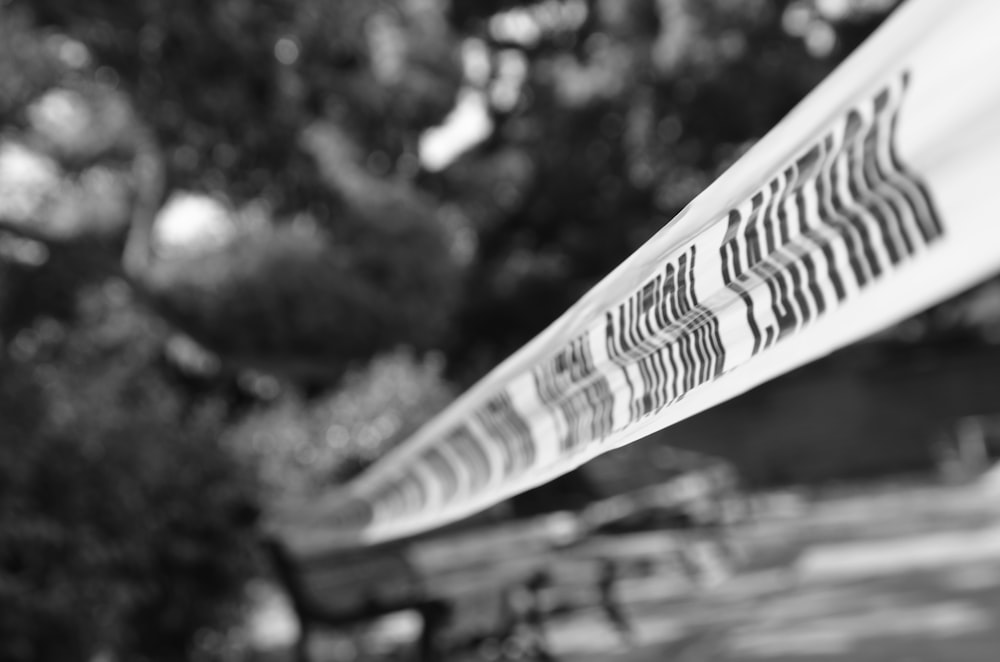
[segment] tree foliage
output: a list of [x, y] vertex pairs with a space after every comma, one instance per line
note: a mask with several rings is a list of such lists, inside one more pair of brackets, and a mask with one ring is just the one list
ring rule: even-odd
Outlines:
[[304, 500], [316, 497], [354, 476], [414, 432], [454, 398], [453, 388], [443, 379], [441, 357], [415, 358], [409, 351], [402, 350], [376, 358], [363, 369], [348, 374], [339, 390], [307, 402], [291, 394], [268, 408], [249, 414], [229, 431], [229, 442], [256, 460], [264, 480], [276, 500]]
[[255, 571], [253, 524], [259, 507], [256, 471], [238, 462], [219, 442], [219, 419], [211, 410], [181, 421], [178, 396], [150, 364], [163, 325], [136, 309], [123, 285], [112, 283], [81, 293], [77, 324], [70, 332], [51, 321], [38, 323], [18, 336], [0, 381], [0, 656], [11, 661], [85, 659], [105, 651], [127, 659], [180, 660], [196, 652], [199, 632], [208, 627], [225, 627], [239, 616], [241, 586]]
[[[809, 2], [751, 2], [667, 0], [620, 3], [611, 0], [551, 2], [456, 2], [455, 17], [475, 38], [483, 61], [479, 84], [497, 127], [491, 139], [465, 156], [443, 175], [457, 196], [474, 195], [468, 204], [479, 225], [480, 254], [471, 277], [477, 296], [466, 301], [457, 355], [481, 355], [485, 338], [499, 354], [515, 350], [667, 222], [744, 151], [774, 125], [881, 20], [882, 13], [862, 11], [839, 17], [825, 16]], [[539, 26], [528, 33], [518, 26], [527, 20]], [[509, 9], [499, 18], [493, 13], [498, 5]]]

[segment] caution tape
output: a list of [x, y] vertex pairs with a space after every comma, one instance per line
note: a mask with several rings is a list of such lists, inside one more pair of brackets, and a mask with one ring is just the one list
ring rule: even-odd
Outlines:
[[1000, 172], [1000, 38], [1000, 3], [990, 0], [913, 0], [903, 7], [775, 128], [656, 235], [529, 344], [509, 358], [413, 436], [351, 483], [313, 505], [305, 534], [298, 528], [298, 546], [346, 547], [373, 544], [445, 525], [570, 471], [598, 455], [644, 437], [939, 302], [1000, 270], [1000, 218], [996, 212]]

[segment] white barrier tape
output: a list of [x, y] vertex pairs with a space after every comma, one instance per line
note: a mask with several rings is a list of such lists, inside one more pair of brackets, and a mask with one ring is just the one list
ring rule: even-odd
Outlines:
[[313, 529], [296, 540], [300, 547], [365, 545], [421, 532], [456, 520], [569, 471], [596, 456], [661, 429], [934, 304], [1000, 270], [1000, 221], [997, 217], [996, 187], [1000, 187], [1000, 79], [993, 68], [1000, 60], [1000, 4], [994, 0], [911, 0], [785, 119], [663, 229], [546, 330], [464, 394], [454, 404], [357, 479], [318, 504], [308, 518]]

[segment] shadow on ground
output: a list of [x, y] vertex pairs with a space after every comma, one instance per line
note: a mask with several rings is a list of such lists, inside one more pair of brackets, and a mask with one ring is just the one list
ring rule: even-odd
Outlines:
[[960, 487], [925, 487], [899, 486], [867, 494], [838, 495], [812, 503], [795, 515], [779, 521], [766, 521], [739, 533], [755, 567], [704, 593], [663, 602], [631, 605], [642, 643], [621, 652], [595, 634], [600, 624], [568, 623], [560, 640], [561, 659], [577, 662], [730, 661], [917, 662], [984, 662], [996, 659], [1000, 648], [1000, 511], [997, 491], [983, 484]]

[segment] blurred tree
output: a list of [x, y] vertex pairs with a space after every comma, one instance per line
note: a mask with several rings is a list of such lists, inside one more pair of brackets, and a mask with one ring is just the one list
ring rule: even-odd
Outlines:
[[[114, 3], [98, 4], [81, 13], [43, 4], [33, 8], [36, 17], [75, 35], [64, 39], [80, 52], [59, 83], [23, 100], [6, 135], [8, 186], [19, 194], [0, 197], [0, 229], [52, 245], [78, 247], [92, 237], [119, 239], [128, 231], [125, 273], [157, 311], [224, 359], [297, 378], [335, 380], [349, 364], [401, 343], [424, 349], [442, 344], [461, 281], [462, 258], [455, 248], [456, 226], [399, 174], [387, 178], [391, 153], [377, 149], [367, 154], [339, 123], [376, 142], [364, 126], [374, 110], [386, 129], [406, 137], [440, 118], [454, 94], [444, 20], [428, 9], [405, 12], [389, 2], [361, 12], [349, 4], [311, 7], [276, 3], [206, 14], [207, 25], [189, 23], [202, 9], [162, 15], [153, 9], [140, 17], [145, 31], [164, 31], [163, 41], [195, 31], [199, 40], [216, 29], [220, 42], [201, 56], [221, 59], [222, 70], [247, 73], [245, 57], [261, 58], [274, 102], [254, 98], [254, 80], [227, 79], [227, 95], [202, 108], [221, 91], [202, 60], [165, 64], [158, 45], [147, 70], [134, 65], [145, 44], [106, 29], [113, 19], [127, 24], [136, 17], [110, 11]], [[200, 188], [208, 188], [230, 208], [229, 200], [253, 203], [228, 213], [233, 230], [226, 244], [188, 254], [160, 255], [154, 243], [155, 223], [172, 185], [195, 180]], [[317, 40], [312, 16], [323, 24], [335, 20], [341, 37], [310, 89], [311, 102], [301, 97], [301, 86], [281, 86], [299, 67], [319, 66], [302, 51]], [[189, 87], [204, 84], [203, 93], [177, 95], [188, 104], [177, 118], [165, 113], [164, 90], [143, 88], [152, 68], [159, 80], [181, 63], [192, 69], [176, 73]], [[193, 126], [228, 104], [235, 112], [205, 130], [216, 161], [224, 151], [226, 165], [205, 170]], [[252, 27], [275, 12], [283, 18], [263, 43], [249, 39]], [[282, 154], [240, 157], [239, 151], [253, 151], [255, 134]], [[227, 132], [236, 118], [257, 123], [231, 145]], [[31, 315], [6, 314], [8, 337]], [[251, 195], [243, 184], [256, 176], [268, 181]], [[398, 162], [416, 161], [402, 141]], [[116, 66], [88, 66], [95, 53]], [[173, 120], [182, 121], [185, 133], [171, 132]], [[38, 175], [25, 182], [25, 163]], [[158, 96], [157, 104], [144, 108], [149, 94]], [[345, 98], [352, 103], [349, 114], [340, 105]], [[58, 62], [64, 47], [48, 57]], [[122, 49], [135, 51], [126, 63]], [[187, 45], [185, 58], [199, 53]], [[392, 47], [394, 35], [406, 39]]]
[[187, 420], [178, 420], [180, 398], [149, 366], [165, 329], [155, 320], [138, 312], [121, 283], [83, 290], [73, 330], [52, 320], [38, 322], [21, 332], [0, 372], [0, 656], [11, 661], [86, 660], [103, 651], [119, 659], [178, 660], [194, 655], [206, 628], [224, 628], [238, 619], [243, 582], [255, 571], [253, 525], [260, 505], [255, 470], [239, 461], [218, 440], [219, 417], [209, 407]]
[[407, 437], [452, 400], [454, 393], [442, 377], [443, 364], [438, 357], [418, 359], [409, 352], [402, 350], [376, 357], [367, 367], [349, 373], [341, 388], [309, 402], [290, 394], [275, 406], [247, 415], [227, 433], [233, 445], [255, 458], [265, 482], [277, 500], [308, 500], [349, 479]]
[[479, 255], [468, 286], [477, 296], [466, 298], [452, 362], [467, 380], [523, 344], [669, 220], [782, 116], [880, 22], [892, 3], [855, 1], [835, 15], [823, 8], [834, 3], [778, 0], [731, 1], [647, 0], [625, 3], [608, 0], [566, 0], [479, 2], [455, 0], [450, 16], [466, 36], [468, 84], [478, 89], [496, 128], [492, 136], [441, 174], [439, 185], [463, 201], [479, 231]]
[[[448, 112], [459, 80], [443, 15], [416, 3], [228, 3], [215, 7], [100, 2], [78, 8], [56, 3], [3, 2], [0, 11], [2, 86], [0, 90], [0, 311], [3, 351], [0, 355], [0, 492], [0, 658], [15, 660], [89, 659], [102, 651], [117, 659], [188, 659], [206, 644], [203, 633], [230, 623], [251, 564], [252, 522], [258, 506], [256, 468], [237, 460], [221, 438], [226, 406], [212, 399], [193, 407], [188, 386], [163, 374], [162, 354], [171, 334], [136, 303], [138, 294], [160, 315], [227, 358], [297, 374], [299, 363], [328, 374], [400, 342], [427, 348], [439, 343], [460, 278], [452, 220], [413, 187], [416, 135]], [[394, 415], [400, 429], [377, 429], [397, 440], [449, 396], [433, 365], [403, 358], [401, 368], [380, 370], [374, 382], [352, 377], [345, 395], [334, 395], [336, 420], [351, 427], [341, 458], [329, 464], [331, 481], [345, 477], [390, 441], [374, 438], [365, 417]], [[224, 246], [201, 246], [197, 253], [158, 250], [154, 225], [169, 191], [182, 188], [208, 193], [221, 203], [234, 230]], [[282, 475], [307, 487], [313, 475]], [[331, 351], [341, 364], [329, 369]], [[369, 399], [358, 409], [350, 398]]]
[[359, 4], [348, 0], [268, 0], [261, 2], [237, 0], [208, 4], [192, 0], [169, 3], [101, 0], [78, 6], [56, 1], [31, 1], [26, 7], [39, 23], [63, 31], [79, 41], [103, 68], [104, 77], [131, 92], [142, 116], [156, 129], [171, 158], [171, 167], [181, 187], [220, 187], [242, 202], [263, 195], [282, 212], [329, 204], [317, 194], [317, 179], [295, 148], [295, 137], [303, 125], [324, 108], [352, 127], [366, 147], [385, 151], [376, 161], [399, 155], [405, 134], [437, 123], [450, 108], [460, 79], [451, 39], [438, 1], [386, 0]]

